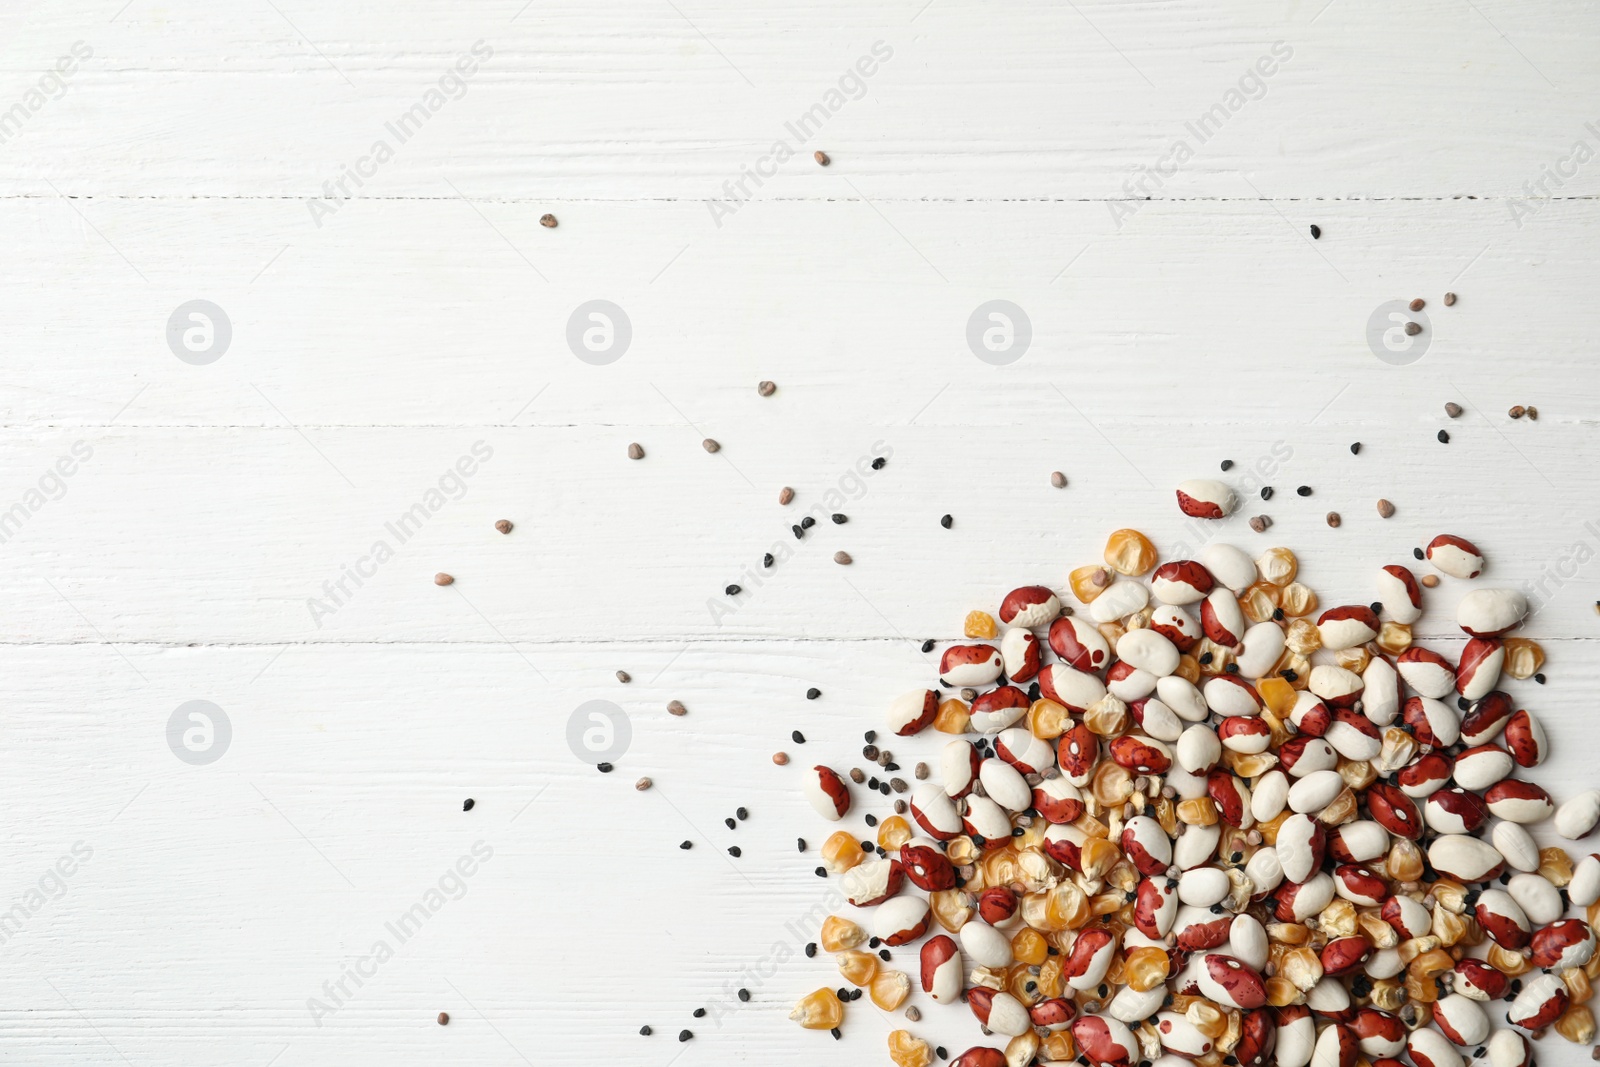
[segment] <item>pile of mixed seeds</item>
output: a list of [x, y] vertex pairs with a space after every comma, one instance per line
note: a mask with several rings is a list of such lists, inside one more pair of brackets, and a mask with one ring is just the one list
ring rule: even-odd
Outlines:
[[[864, 817], [874, 836], [839, 829], [820, 845], [822, 868], [856, 912], [824, 921], [815, 944], [833, 956], [847, 986], [807, 994], [791, 1014], [802, 1027], [840, 1032], [848, 1004], [866, 992], [879, 1009], [920, 1021], [913, 984], [934, 1004], [964, 1003], [989, 1040], [955, 1057], [957, 1067], [1084, 1063], [1097, 1067], [1366, 1067], [1463, 1067], [1469, 1057], [1496, 1067], [1526, 1067], [1548, 1027], [1580, 1046], [1595, 1041], [1591, 982], [1600, 977], [1592, 925], [1600, 916], [1600, 856], [1537, 845], [1528, 828], [1547, 819], [1564, 839], [1584, 840], [1600, 819], [1600, 789], [1556, 802], [1528, 777], [1550, 747], [1538, 722], [1509, 692], [1512, 680], [1543, 679], [1541, 646], [1512, 634], [1529, 612], [1521, 592], [1479, 584], [1485, 558], [1467, 539], [1443, 534], [1415, 554], [1445, 579], [1466, 644], [1456, 662], [1412, 642], [1424, 595], [1442, 582], [1397, 563], [1373, 570], [1375, 602], [1322, 607], [1287, 547], [1250, 554], [1212, 542], [1195, 559], [1160, 562], [1148, 537], [1126, 528], [1110, 535], [1101, 563], [1070, 572], [1072, 607], [1043, 585], [1012, 590], [994, 615], [972, 612], [962, 641], [942, 650], [938, 685], [899, 697], [887, 710], [888, 735], [950, 734], [933, 771], [920, 763], [909, 786], [876, 730], [865, 736], [882, 773], [865, 784], [894, 803], [896, 815]], [[823, 819], [849, 816], [865, 773], [814, 766], [803, 789]], [[1198, 480], [1179, 487], [1178, 505], [1189, 516], [1220, 519], [1238, 504], [1226, 484]], [[948, 1054], [904, 1028], [887, 1038], [897, 1067], [925, 1067]], [[891, 969], [891, 951], [920, 944], [920, 974]]]

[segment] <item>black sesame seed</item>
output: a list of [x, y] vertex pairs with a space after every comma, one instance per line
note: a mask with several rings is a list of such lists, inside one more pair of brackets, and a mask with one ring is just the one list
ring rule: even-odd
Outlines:
[[921, 652], [926, 653], [931, 652], [935, 646], [935, 642], [932, 640], [925, 640], [921, 647]]
[[725, 825], [730, 829], [736, 828], [737, 824], [734, 818], [729, 817], [724, 819]]
[[807, 516], [802, 518], [799, 525], [803, 529], [809, 529], [815, 525], [815, 518], [811, 516]]
[[1471, 703], [1463, 697], [1458, 697], [1457, 702], [1458, 710], [1467, 711]]
[[703, 1018], [706, 1014], [706, 1009], [702, 1007], [694, 1010], [693, 1017], [698, 1018]]
[[1220, 469], [1225, 472], [1229, 470], [1234, 466], [1234, 462], [1230, 459], [1221, 460]]
[[1260, 497], [1264, 500], [1269, 500], [1272, 498], [1274, 491], [1272, 486], [1264, 486], [1260, 491]]
[[877, 846], [870, 840], [866, 839], [862, 839], [859, 843], [863, 851], [873, 851]]
[[804, 838], [797, 838], [797, 852], [804, 853], [807, 849], [807, 844]]
[[1298, 673], [1292, 669], [1284, 669], [1279, 672], [1280, 677], [1291, 682], [1298, 680]]
[[944, 1046], [937, 1046], [935, 1050], [937, 1057], [942, 1060], [948, 1058], [948, 1054]]
[[691, 1030], [685, 1029], [679, 1032], [678, 1039], [681, 1042], [685, 1042], [692, 1039], [694, 1035]]
[[887, 461], [885, 457], [878, 457], [873, 460], [871, 466], [875, 470], [881, 470], [886, 465]]
[[1370, 602], [1369, 607], [1374, 614], [1379, 614], [1382, 610], [1382, 606], [1381, 602]]
[[869, 938], [869, 948], [874, 949], [878, 948], [881, 944], [881, 939], [875, 937]]
[[748, 819], [749, 815], [748, 809], [742, 806], [737, 808], [735, 814], [740, 821]]
[[1312, 487], [1305, 485], [1300, 485], [1296, 490], [1297, 495], [1304, 497], [1312, 496]]
[[1275, 608], [1272, 616], [1275, 621], [1281, 621], [1284, 617], [1284, 611], [1280, 608]]
[[846, 987], [840, 986], [835, 991], [836, 999], [842, 1003], [850, 1003], [850, 990]]
[[876, 826], [878, 823], [877, 817], [870, 813], [865, 816], [865, 821], [869, 827]]
[[1360, 442], [1355, 442], [1350, 445], [1350, 452], [1354, 455], [1359, 455], [1362, 446]]
[[463, 811], [471, 811], [475, 805], [475, 799], [469, 798], [463, 802]]
[[880, 958], [885, 961], [889, 961], [891, 959], [891, 955], [888, 949], [884, 948], [879, 950], [878, 954]]
[[891, 786], [886, 782], [881, 782], [877, 790], [883, 795], [888, 796], [891, 792]]
[[1425, 559], [1425, 554], [1422, 548], [1413, 548], [1413, 555], [1415, 559], [1420, 560]]
[[774, 557], [771, 553], [768, 553], [763, 555], [763, 564], [764, 568], [771, 568], [775, 562]]
[[884, 769], [889, 772], [899, 771], [900, 767], [897, 762], [891, 761], [884, 765]]
[[1319, 225], [1311, 224], [1309, 230], [1311, 237], [1315, 240], [1320, 239], [1321, 233], [1322, 232]]
[[736, 994], [741, 1002], [749, 1002], [751, 995], [747, 988], [740, 988]]
[[834, 513], [830, 516], [832, 523], [841, 525], [848, 522], [848, 516], [842, 513]]
[[805, 744], [805, 737], [800, 731], [796, 730], [791, 733], [791, 737], [794, 743], [799, 744]]
[[868, 780], [867, 785], [870, 790], [877, 791], [879, 784], [879, 780], [874, 776]]
[[652, 1028], [648, 1025], [643, 1025], [639, 1031], [640, 1035], [645, 1036], [650, 1036], [653, 1032]]
[[730, 596], [735, 596], [742, 592], [742, 588], [737, 584], [730, 584], [725, 587], [725, 595]]
[[679, 848], [682, 850], [690, 850], [693, 846], [692, 841], [686, 840], [680, 843]]
[[791, 529], [796, 539], [803, 539], [804, 535], [804, 531], [802, 527], [798, 525], [792, 525]]
[[1230, 662], [1224, 668], [1224, 672], [1229, 675], [1236, 674], [1239, 672], [1238, 664]]
[[1199, 662], [1203, 664], [1210, 664], [1213, 659], [1213, 654], [1209, 652], [1204, 652], [1199, 658]]
[[820, 697], [821, 693], [820, 689], [813, 687], [806, 690], [806, 698], [809, 700], [814, 700]]
[[940, 525], [945, 529], [950, 529], [953, 524], [953, 517], [949, 514], [944, 514], [940, 520]]
[[737, 858], [742, 855], [742, 851], [739, 846], [731, 846], [727, 849], [727, 853], [731, 856]]
[[869, 730], [864, 733], [863, 737], [866, 742], [870, 743], [875, 741], [876, 735], [875, 730]]
[[1536, 683], [1542, 685], [1546, 684], [1546, 677], [1542, 672], [1534, 674], [1534, 679]]
[[1450, 440], [1450, 436], [1447, 431], [1440, 429], [1437, 434], [1437, 440], [1441, 443], [1449, 443]]
[[826, 868], [820, 865], [814, 868], [814, 873], [817, 877], [824, 878], [828, 876]]
[[597, 765], [597, 770], [603, 773], [609, 773], [614, 769], [612, 764], [608, 762], [602, 762]]
[[805, 948], [805, 955], [809, 958], [814, 958], [816, 955], [818, 947], [816, 943], [808, 943]]
[[835, 1027], [829, 1031], [836, 1041], [842, 1038], [842, 1034], [839, 1028]]

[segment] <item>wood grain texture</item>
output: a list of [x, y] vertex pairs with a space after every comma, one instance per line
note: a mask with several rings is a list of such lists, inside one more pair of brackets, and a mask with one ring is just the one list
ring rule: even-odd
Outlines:
[[[829, 961], [803, 958], [828, 892], [794, 838], [826, 836], [793, 784], [806, 759], [848, 767], [890, 697], [933, 680], [921, 640], [955, 638], [963, 616], [1027, 582], [1058, 587], [1121, 524], [1147, 529], [1165, 555], [1194, 553], [1205, 539], [1294, 546], [1324, 603], [1370, 600], [1373, 570], [1444, 530], [1477, 540], [1495, 581], [1531, 587], [1550, 683], [1517, 687], [1558, 743], [1540, 778], [1560, 797], [1594, 780], [1583, 739], [1600, 670], [1596, 429], [1600, 187], [1578, 144], [1600, 153], [1600, 6], [1333, 0], [1234, 10], [1180, 0], [1054, 5], [661, 3], [236, 5], [72, 2], [0, 14], [0, 319], [0, 574], [14, 610], [1, 641], [8, 836], [0, 1007], [5, 1057], [25, 1064], [634, 1063], [881, 1063], [889, 1020], [858, 1003], [840, 1045], [783, 1018], [799, 994], [837, 981]], [[207, 367], [175, 359], [164, 332], [175, 307], [198, 297], [222, 306], [234, 330], [228, 353]], [[967, 348], [968, 317], [992, 298], [1025, 308], [1034, 339], [1017, 363], [991, 367]], [[573, 310], [600, 297], [626, 310], [634, 340], [609, 367], [580, 362], [565, 340]], [[1389, 367], [1367, 345], [1373, 309], [1415, 295], [1429, 300], [1426, 356]], [[633, 737], [608, 776], [568, 749], [572, 713], [597, 698], [620, 705]], [[1171, 490], [1226, 459], [1247, 499], [1238, 517], [1206, 528], [1180, 521]], [[191, 699], [222, 707], [233, 738], [216, 764], [190, 767], [168, 749], [168, 718]], [[966, 1014], [930, 1010], [920, 1031], [958, 1052], [977, 1038]], [[1451, 652], [1456, 583], [1446, 582], [1418, 630]], [[440, 904], [404, 943], [387, 927], [433, 891]], [[393, 153], [356, 184], [345, 176], [381, 139]], [[78, 41], [91, 53], [57, 83], [46, 74]], [[932, 736], [896, 746], [906, 766], [937, 751]], [[471, 77], [439, 82], [482, 41]], [[872, 74], [839, 83], [881, 41]], [[1537, 423], [1505, 417], [1514, 403], [1538, 405]], [[388, 129], [420, 103], [414, 132]], [[1239, 84], [1264, 55], [1274, 73]]]

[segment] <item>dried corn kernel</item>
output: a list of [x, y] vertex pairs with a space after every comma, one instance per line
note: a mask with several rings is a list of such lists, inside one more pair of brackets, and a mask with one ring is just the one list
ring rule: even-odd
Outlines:
[[823, 949], [831, 953], [836, 953], [852, 949], [866, 941], [869, 937], [864, 929], [849, 919], [830, 915], [823, 923], [819, 937], [819, 941]]
[[1571, 967], [1560, 972], [1560, 976], [1568, 991], [1571, 1003], [1578, 1004], [1586, 1003], [1593, 998], [1593, 989], [1591, 980], [1581, 967]]
[[995, 637], [998, 631], [996, 622], [993, 616], [986, 612], [979, 610], [974, 610], [965, 617], [964, 624], [964, 634], [967, 638], [988, 639]]
[[967, 732], [970, 725], [970, 706], [958, 699], [948, 697], [939, 703], [933, 725], [934, 729], [943, 733], [959, 735]]
[[1200, 797], [1182, 801], [1177, 806], [1177, 815], [1179, 820], [1187, 825], [1202, 826], [1215, 825], [1218, 821], [1218, 814], [1214, 803], [1210, 797]]
[[1507, 950], [1495, 944], [1489, 947], [1485, 958], [1487, 963], [1509, 977], [1518, 977], [1531, 969], [1531, 961], [1519, 951]]
[[1385, 621], [1381, 627], [1375, 642], [1385, 651], [1396, 656], [1410, 647], [1413, 640], [1411, 626], [1390, 621]]
[[1060, 736], [1070, 724], [1069, 716], [1066, 708], [1053, 701], [1042, 698], [1033, 702], [1029, 709], [1027, 725], [1034, 736], [1044, 740], [1052, 740]]
[[1505, 656], [1503, 664], [1503, 672], [1512, 678], [1523, 680], [1531, 677], [1541, 669], [1545, 661], [1544, 651], [1538, 643], [1528, 638], [1504, 638], [1503, 645]]
[[1286, 616], [1293, 618], [1303, 617], [1316, 611], [1319, 605], [1317, 596], [1313, 590], [1303, 584], [1296, 581], [1285, 586], [1280, 597], [1280, 605]]
[[1540, 850], [1539, 856], [1540, 862], [1537, 873], [1559, 889], [1568, 885], [1572, 876], [1572, 864], [1570, 858], [1561, 847], [1551, 846]]
[[862, 862], [864, 854], [859, 842], [850, 832], [841, 830], [830, 835], [823, 843], [820, 853], [824, 865], [830, 873], [837, 874], [844, 873]]
[[853, 949], [840, 953], [837, 958], [837, 965], [841, 975], [850, 983], [859, 987], [866, 986], [878, 971], [879, 957], [871, 952]]
[[1091, 565], [1074, 569], [1069, 576], [1069, 586], [1079, 601], [1086, 604], [1091, 602], [1103, 593], [1113, 580], [1111, 572], [1103, 566]]
[[893, 815], [884, 819], [880, 824], [877, 836], [877, 843], [887, 850], [896, 851], [910, 839], [913, 835], [909, 822], [901, 816]]
[[803, 1028], [817, 1030], [829, 1030], [839, 1026], [843, 1019], [843, 1006], [833, 989], [821, 988], [803, 997], [796, 1005], [789, 1017], [799, 1023]]
[[1295, 554], [1286, 547], [1275, 547], [1267, 550], [1256, 560], [1257, 571], [1262, 579], [1274, 585], [1285, 586], [1296, 578], [1298, 563]]
[[1108, 693], [1086, 710], [1083, 717], [1084, 724], [1094, 733], [1102, 737], [1113, 737], [1127, 730], [1129, 719], [1127, 705], [1114, 695]]
[[1109, 536], [1103, 555], [1106, 565], [1120, 574], [1134, 576], [1145, 574], [1155, 566], [1157, 559], [1156, 549], [1149, 539], [1138, 531], [1124, 528], [1115, 531]]
[[1007, 1067], [1026, 1067], [1034, 1061], [1038, 1054], [1040, 1046], [1040, 1039], [1037, 1033], [1031, 1030], [1013, 1038], [1007, 1043], [1004, 1053]]
[[930, 909], [936, 922], [949, 933], [956, 933], [972, 918], [975, 907], [973, 897], [962, 889], [932, 891], [929, 895]]
[[1285, 635], [1287, 648], [1295, 653], [1308, 656], [1321, 648], [1321, 637], [1319, 628], [1308, 619], [1296, 619], [1286, 628]]
[[1554, 1029], [1565, 1039], [1576, 1044], [1585, 1045], [1592, 1043], [1596, 1035], [1596, 1024], [1592, 1012], [1586, 1004], [1570, 1005], [1554, 1025]]
[[1404, 838], [1397, 838], [1391, 847], [1384, 864], [1388, 878], [1398, 882], [1414, 882], [1420, 880], [1424, 869], [1422, 852], [1415, 842]]
[[1285, 953], [1278, 972], [1302, 992], [1310, 990], [1323, 977], [1323, 969], [1319, 953], [1308, 945], [1292, 949]]
[[1091, 792], [1094, 798], [1107, 807], [1119, 805], [1133, 792], [1133, 776], [1128, 770], [1106, 759], [1097, 766], [1091, 782]]
[[1338, 666], [1357, 674], [1363, 673], [1370, 662], [1371, 654], [1366, 645], [1337, 651], [1334, 655], [1335, 662]]
[[1239, 599], [1239, 605], [1246, 619], [1253, 623], [1259, 623], [1272, 620], [1278, 608], [1277, 601], [1280, 591], [1276, 586], [1263, 582], [1258, 582], [1247, 589]]
[[1125, 961], [1125, 976], [1128, 984], [1137, 991], [1144, 992], [1155, 988], [1166, 981], [1170, 962], [1166, 952], [1158, 948], [1150, 947], [1141, 947], [1128, 952]]
[[1115, 648], [1119, 640], [1127, 632], [1127, 628], [1116, 620], [1098, 624], [1096, 628], [1110, 647]]
[[1196, 657], [1192, 654], [1184, 654], [1180, 659], [1178, 667], [1174, 674], [1192, 683], [1198, 683], [1200, 676], [1200, 666]]
[[1258, 694], [1268, 709], [1281, 718], [1287, 718], [1296, 701], [1296, 694], [1290, 683], [1280, 677], [1268, 677], [1260, 680], [1256, 686]]
[[928, 1067], [933, 1061], [933, 1051], [927, 1042], [914, 1036], [906, 1030], [894, 1030], [888, 1036], [888, 1048], [891, 1059], [897, 1067]]
[[870, 983], [870, 997], [874, 1004], [886, 1011], [892, 1011], [898, 1009], [910, 995], [910, 979], [905, 973], [895, 970], [881, 969]]

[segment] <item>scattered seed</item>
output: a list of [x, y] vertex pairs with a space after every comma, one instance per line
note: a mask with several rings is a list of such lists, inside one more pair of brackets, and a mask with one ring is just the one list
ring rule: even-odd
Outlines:
[[639, 1033], [643, 1036], [650, 1036], [653, 1032], [652, 1028], [648, 1025], [640, 1027]]
[[1270, 500], [1274, 494], [1274, 490], [1272, 486], [1263, 486], [1259, 494], [1262, 500]]
[[685, 840], [678, 845], [681, 850], [688, 850], [692, 849], [693, 845], [692, 841], [688, 840]]
[[1340, 515], [1336, 512], [1328, 512], [1326, 518], [1327, 525], [1334, 528], [1340, 527], [1342, 521]]
[[772, 761], [775, 765], [783, 766], [788, 764], [789, 758], [787, 754], [781, 751], [773, 754]]
[[750, 991], [746, 988], [740, 988], [737, 993], [738, 997], [741, 1002], [748, 1002], [751, 998]]
[[623, 684], [627, 684], [631, 682], [631, 676], [626, 670], [618, 670], [615, 675], [618, 682]]
[[1408, 306], [1410, 311], [1415, 312], [1421, 311], [1425, 306], [1425, 300], [1419, 297], [1411, 300]]
[[805, 950], [805, 955], [809, 958], [814, 958], [817, 952], [818, 947], [816, 943], [807, 943]]
[[871, 466], [873, 470], [881, 470], [887, 464], [887, 459], [883, 457], [877, 457], [872, 461]]
[[1532, 406], [1527, 406], [1527, 416], [1530, 420], [1537, 421], [1538, 417], [1538, 411], [1536, 407]]
[[815, 524], [815, 519], [811, 516], [806, 516], [801, 519], [799, 525], [801, 529], [811, 529]]
[[1413, 548], [1413, 554], [1414, 558], [1420, 561], [1426, 558], [1424, 550], [1420, 548]]
[[797, 744], [804, 744], [806, 740], [803, 734], [798, 730], [794, 730], [791, 734], [792, 741]]
[[792, 502], [795, 495], [794, 489], [787, 487], [783, 487], [780, 491], [778, 498], [780, 505], [787, 505]]
[[495, 529], [502, 534], [509, 534], [514, 527], [512, 522], [506, 519], [496, 520], [494, 525]]
[[1405, 323], [1404, 332], [1409, 336], [1414, 336], [1422, 333], [1422, 325], [1413, 321]]
[[730, 846], [726, 851], [731, 856], [737, 858], [742, 855], [742, 851], [739, 846]]
[[1508, 414], [1511, 419], [1520, 419], [1526, 414], [1527, 409], [1519, 404], [1509, 409]]
[[833, 557], [835, 563], [841, 565], [849, 565], [853, 562], [851, 556], [846, 552], [841, 550], [836, 552]]
[[818, 150], [814, 153], [814, 159], [817, 164], [825, 167], [829, 165], [831, 161], [830, 157], [824, 151]]
[[848, 516], [842, 513], [834, 513], [830, 515], [831, 521], [837, 525], [843, 525], [849, 521]]
[[1350, 452], [1354, 455], [1359, 455], [1362, 446], [1360, 442], [1354, 442], [1349, 446]]
[[931, 652], [935, 646], [935, 642], [932, 640], [925, 640], [921, 646], [921, 652], [926, 653]]
[[692, 1014], [696, 1018], [703, 1018], [706, 1014], [706, 1009], [702, 1007], [694, 1010]]
[[715, 453], [720, 451], [720, 444], [714, 439], [708, 438], [702, 441], [702, 447], [709, 453]]
[[1457, 300], [1457, 295], [1453, 292], [1444, 293], [1443, 302], [1445, 306], [1454, 306]]
[[1440, 443], [1449, 443], [1450, 439], [1450, 436], [1447, 431], [1440, 429], [1436, 435], [1437, 439]]
[[472, 798], [467, 798], [463, 803], [463, 811], [471, 811], [475, 806], [475, 800]]
[[1234, 465], [1234, 461], [1230, 459], [1226, 459], [1220, 462], [1220, 469], [1225, 472], [1231, 469]]
[[547, 213], [540, 217], [540, 224], [546, 228], [556, 228], [558, 225], [558, 220], [553, 214]]
[[1060, 489], [1066, 487], [1067, 483], [1067, 478], [1063, 472], [1055, 471], [1050, 474], [1050, 480], [1053, 487]]
[[791, 527], [792, 532], [797, 540], [804, 538], [804, 528], [797, 524]]
[[742, 592], [742, 587], [737, 584], [730, 584], [725, 587], [725, 595], [730, 596], [736, 596]]
[[859, 768], [854, 768], [848, 773], [851, 780], [857, 784], [863, 784], [866, 778], [865, 773]]
[[893, 810], [898, 814], [905, 814], [908, 809], [907, 801], [900, 799], [896, 799], [893, 804]]
[[930, 772], [927, 762], [918, 762], [914, 769], [914, 776], [919, 780], [926, 780]]
[[745, 807], [741, 806], [736, 809], [735, 814], [736, 818], [742, 821], [747, 820], [749, 816], [749, 810]]
[[1306, 485], [1302, 485], [1296, 488], [1297, 495], [1304, 497], [1309, 497], [1313, 491], [1311, 487]]
[[774, 565], [775, 559], [771, 553], [766, 553], [763, 557], [763, 565], [764, 569], [769, 569]]
[[953, 517], [949, 514], [944, 514], [940, 520], [940, 525], [945, 529], [950, 529], [953, 524]]
[[693, 1038], [693, 1032], [687, 1029], [679, 1031], [678, 1040], [681, 1042], [685, 1042]]
[[[1453, 419], [1458, 417], [1462, 414], [1464, 409], [1458, 404], [1448, 401], [1445, 405], [1445, 410], [1448, 416]], [[1447, 297], [1447, 303], [1449, 302]]]
[[448, 586], [454, 583], [455, 580], [453, 576], [447, 573], [439, 572], [434, 577], [434, 581], [437, 586]]
[[1440, 580], [1438, 576], [1433, 574], [1424, 575], [1419, 581], [1425, 587], [1432, 588], [1436, 587], [1440, 584]]
[[[437, 1024], [441, 1026], [449, 1025], [449, 1015], [445, 1012], [440, 1012], [437, 1016]], [[648, 1032], [648, 1027], [646, 1027], [642, 1032]]]
[[905, 793], [909, 788], [908, 782], [901, 778], [897, 777], [890, 780], [889, 784], [894, 793]]
[[679, 700], [673, 700], [668, 703], [666, 710], [671, 714], [680, 717], [686, 715], [687, 711], [686, 707]]
[[606, 762], [597, 763], [597, 770], [601, 773], [610, 773], [614, 768], [613, 764]]
[[1249, 524], [1252, 530], [1258, 533], [1263, 533], [1268, 529], [1271, 524], [1271, 519], [1264, 515], [1258, 515], [1249, 519]]
[[628, 445], [627, 452], [629, 458], [633, 460], [639, 460], [644, 458], [645, 452], [641, 445], [635, 442]]
[[652, 779], [648, 777], [640, 777], [635, 784], [635, 789], [642, 792], [650, 789], [653, 785]]
[[777, 387], [774, 382], [768, 380], [764, 380], [758, 383], [758, 392], [761, 397], [771, 397], [775, 392]]
[[806, 690], [806, 699], [810, 700], [814, 700], [819, 698], [821, 694], [821, 690], [817, 688], [813, 687]]
[[976, 699], [977, 693], [975, 689], [967, 687], [960, 690], [960, 698], [969, 704]]
[[1320, 239], [1321, 234], [1322, 232], [1320, 227], [1316, 224], [1311, 224], [1309, 230], [1311, 237], [1315, 240]]
[[906, 1008], [904, 1015], [907, 1020], [911, 1022], [916, 1022], [921, 1020], [921, 1013], [915, 1005]]

